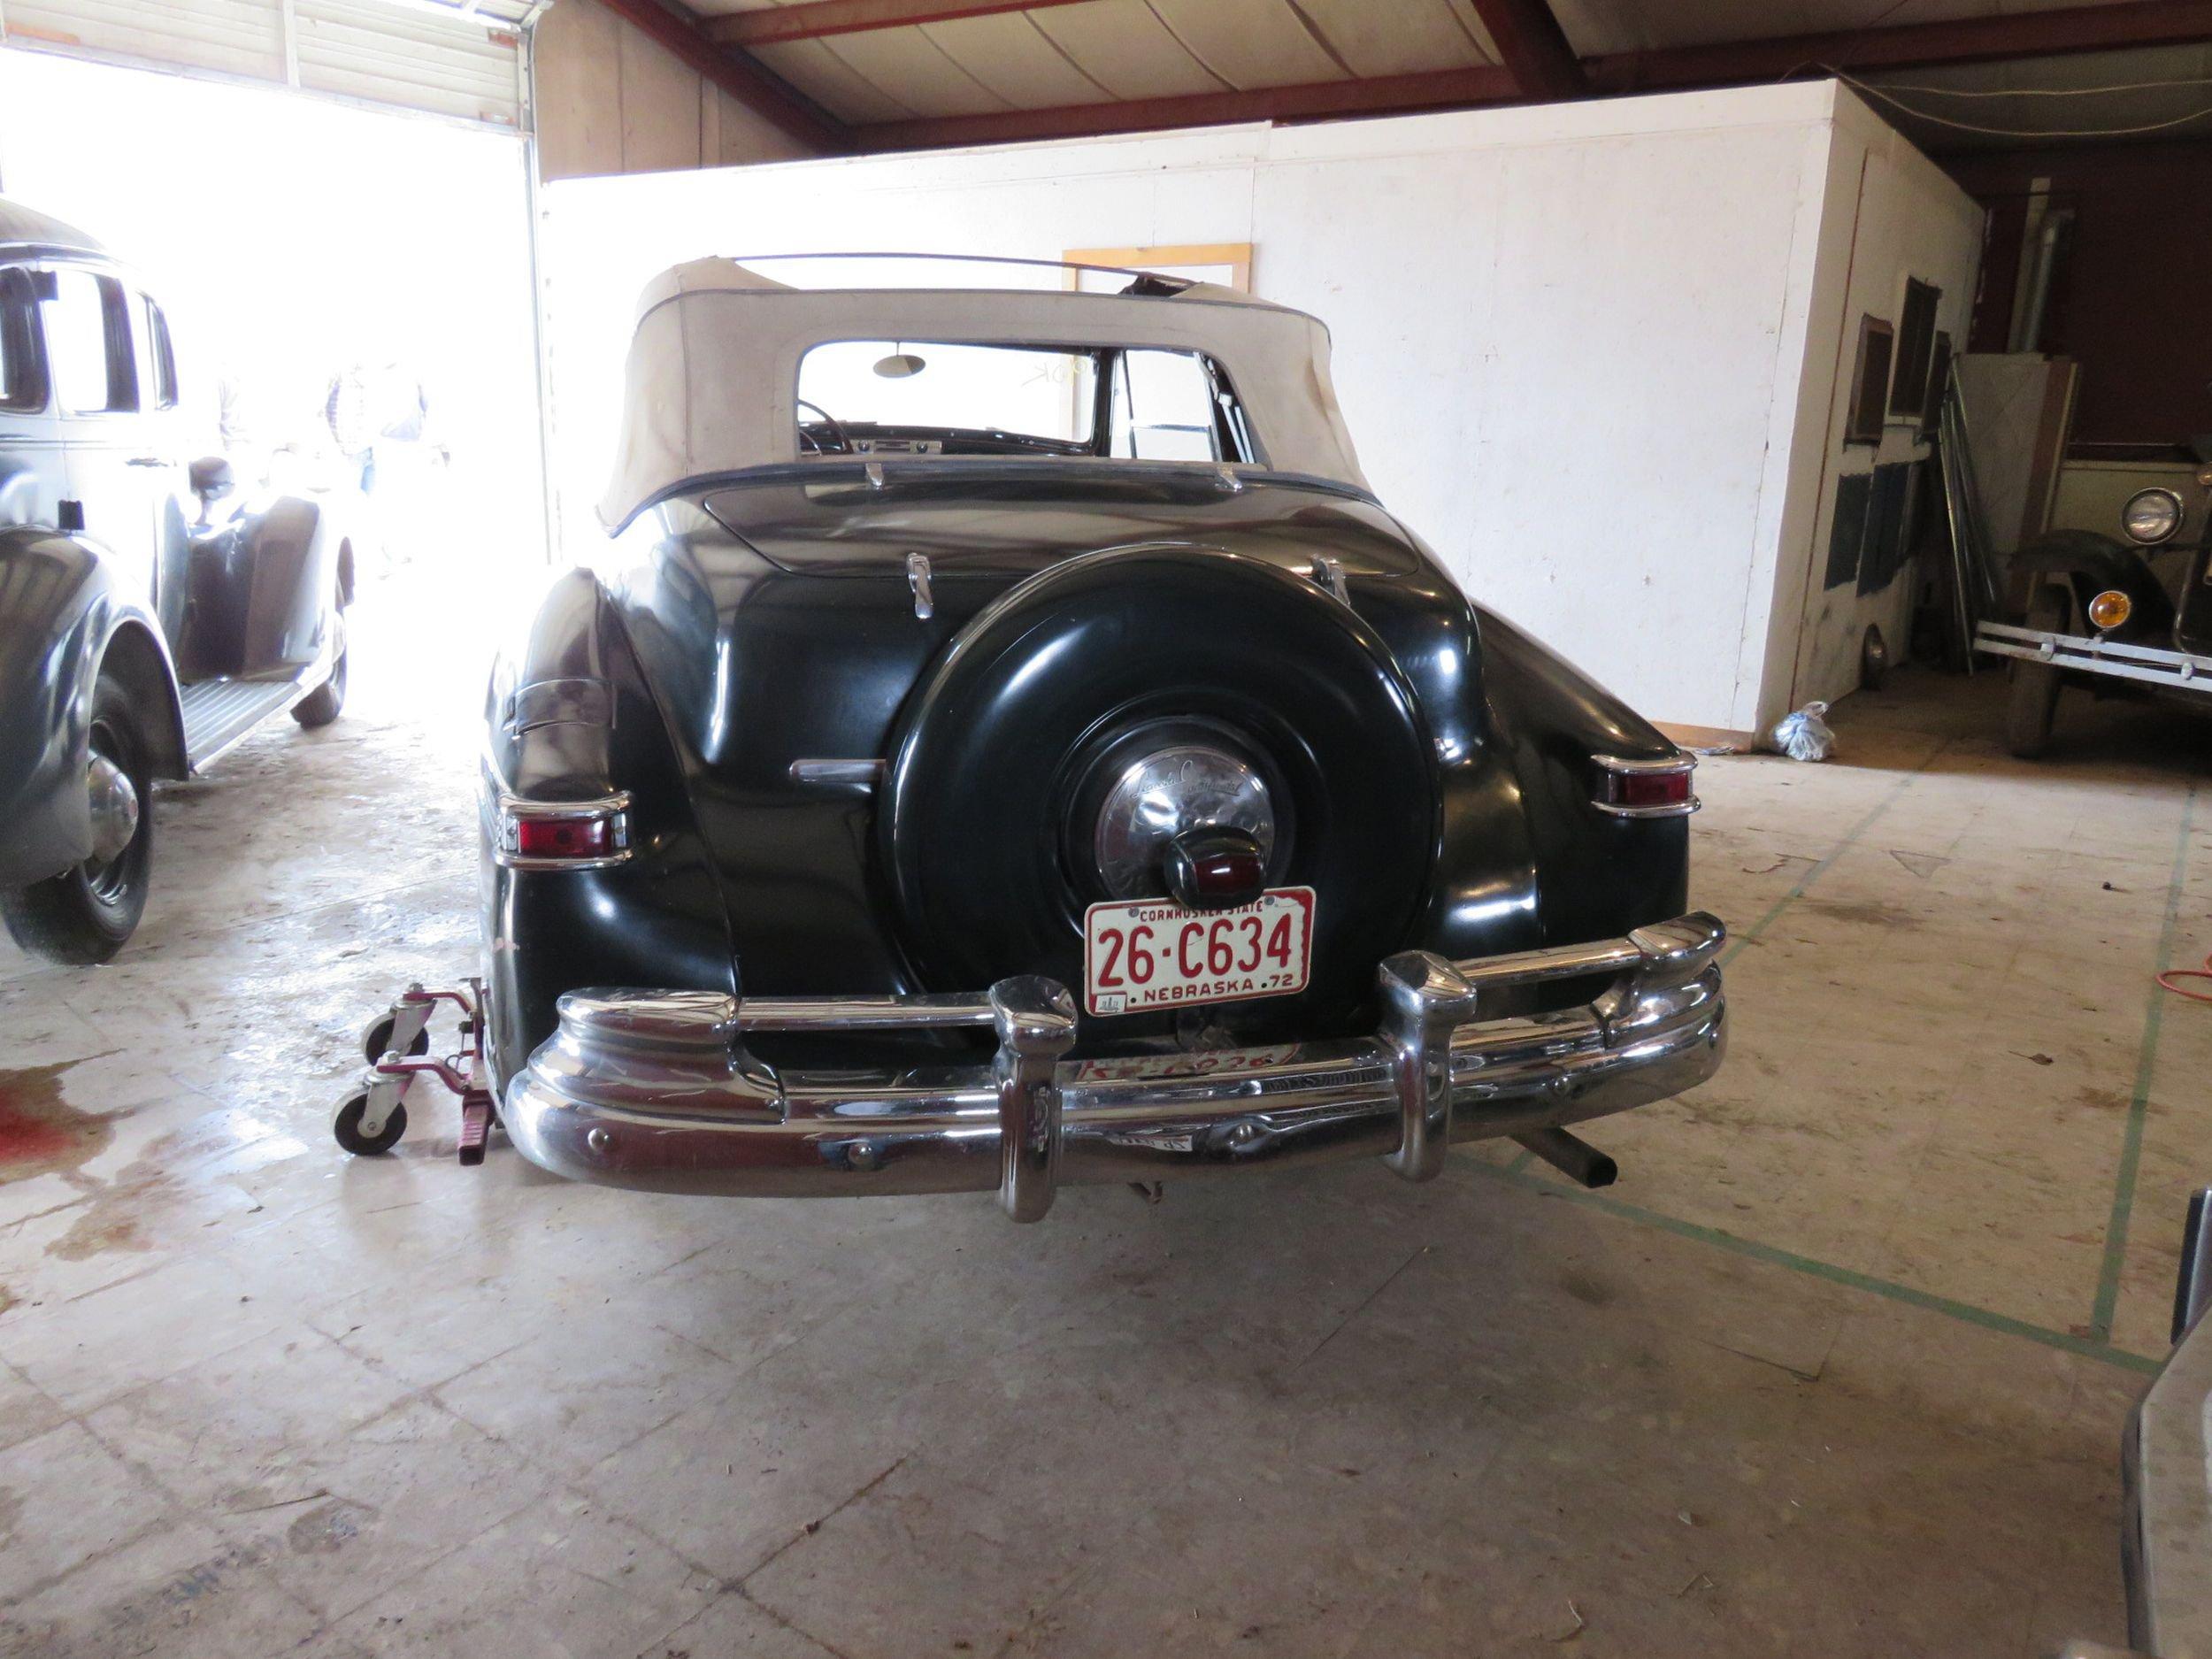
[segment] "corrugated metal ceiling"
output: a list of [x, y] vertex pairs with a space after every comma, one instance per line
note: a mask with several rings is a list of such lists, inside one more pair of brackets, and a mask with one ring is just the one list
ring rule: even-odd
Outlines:
[[[1082, 4], [831, 36], [755, 48], [760, 61], [841, 119], [855, 123], [1253, 89], [1496, 64], [1495, 50], [1470, 0], [1087, 0]], [[704, 16], [758, 8], [744, 0], [701, 0]]]
[[[833, 35], [751, 48], [761, 63], [841, 121], [856, 126], [1337, 82], [1498, 65], [1502, 58], [1472, 0], [1081, 0], [1025, 11]], [[1552, 11], [1574, 52], [1584, 59], [1681, 47], [2014, 16], [2097, 5], [2127, 5], [2130, 0], [1552, 0]], [[1865, 76], [1866, 80], [1980, 90], [2058, 88], [2174, 79], [2207, 73], [2205, 50], [2185, 46]], [[1913, 94], [1912, 102], [1964, 122], [2020, 133], [2118, 127], [2212, 103], [2212, 88], [2150, 96], [1972, 99]], [[704, 18], [806, 3], [803, 0], [693, 0]], [[1972, 135], [1921, 122], [1916, 136], [1942, 132], [1949, 142], [1972, 142]]]

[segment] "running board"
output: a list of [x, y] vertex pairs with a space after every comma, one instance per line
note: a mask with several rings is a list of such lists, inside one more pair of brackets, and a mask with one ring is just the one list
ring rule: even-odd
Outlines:
[[235, 746], [267, 718], [288, 710], [312, 688], [303, 674], [280, 680], [219, 678], [194, 683], [182, 688], [180, 702], [189, 770], [196, 772]]

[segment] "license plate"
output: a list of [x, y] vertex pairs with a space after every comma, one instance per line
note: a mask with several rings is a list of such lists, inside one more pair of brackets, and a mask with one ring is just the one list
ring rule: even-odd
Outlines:
[[1254, 902], [1232, 910], [1195, 912], [1163, 900], [1093, 904], [1085, 913], [1085, 1009], [1094, 1017], [1133, 1014], [1208, 1002], [1244, 1000], [1296, 993], [1309, 983], [1315, 892], [1310, 887], [1269, 889]]

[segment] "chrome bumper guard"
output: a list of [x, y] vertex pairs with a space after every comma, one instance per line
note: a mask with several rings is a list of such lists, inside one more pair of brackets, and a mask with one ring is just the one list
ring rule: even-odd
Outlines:
[[1985, 621], [1978, 626], [1974, 641], [1977, 650], [2035, 663], [2047, 663], [2070, 672], [2096, 674], [2179, 689], [2212, 693], [2212, 658], [2180, 651], [2096, 638], [2064, 635]]
[[[668, 1192], [773, 1196], [904, 1194], [994, 1189], [1014, 1220], [1041, 1219], [1062, 1182], [1145, 1181], [1370, 1154], [1415, 1181], [1438, 1174], [1449, 1143], [1571, 1124], [1672, 1096], [1711, 1077], [1724, 1052], [1724, 1003], [1717, 957], [1726, 934], [1716, 917], [1695, 913], [1614, 940], [1455, 963], [1425, 951], [1400, 953], [1379, 967], [1384, 1026], [1375, 1037], [1221, 1051], [1069, 1062], [1078, 1017], [1067, 989], [1041, 977], [1007, 979], [980, 995], [737, 999], [716, 993], [621, 989], [575, 991], [559, 999], [560, 1026], [507, 1087], [503, 1114], [508, 1134], [529, 1160], [555, 1173], [598, 1184]], [[772, 1070], [748, 1053], [747, 1033], [894, 1031], [967, 1026], [994, 1030], [999, 1045], [992, 1064], [906, 1070]], [[1610, 982], [1589, 1004], [1538, 1016], [1486, 1018], [1484, 1006], [1506, 987], [1605, 973]]]

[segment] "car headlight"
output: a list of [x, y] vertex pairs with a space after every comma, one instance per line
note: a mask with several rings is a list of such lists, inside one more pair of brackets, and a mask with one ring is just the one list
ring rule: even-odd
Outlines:
[[2122, 513], [2123, 527], [2130, 539], [2140, 545], [2152, 545], [2169, 540], [2178, 531], [2185, 513], [2180, 497], [2170, 489], [2153, 487], [2138, 492], [2126, 502]]

